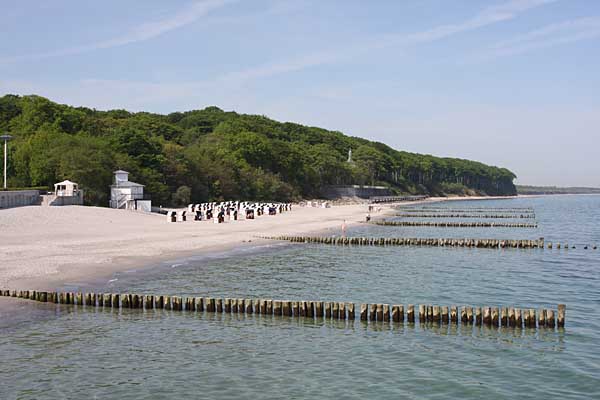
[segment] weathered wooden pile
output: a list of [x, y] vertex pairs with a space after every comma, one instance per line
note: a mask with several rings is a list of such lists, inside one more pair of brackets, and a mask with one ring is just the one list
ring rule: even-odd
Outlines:
[[384, 226], [397, 226], [420, 227], [441, 227], [448, 228], [452, 227], [465, 228], [473, 228], [488, 227], [493, 228], [497, 227], [510, 228], [536, 228], [539, 226], [535, 223], [506, 223], [484, 222], [442, 222], [444, 221], [436, 222], [412, 221], [387, 221], [384, 220], [372, 222], [372, 224]]
[[[355, 304], [350, 302], [300, 301], [261, 299], [246, 299], [199, 297], [130, 294], [32, 291], [1, 290], [0, 295], [58, 304], [121, 309], [135, 309], [144, 310], [163, 309], [175, 311], [218, 313], [237, 313], [276, 316], [352, 320], [356, 318]], [[523, 309], [511, 307], [480, 307], [464, 306], [459, 308], [455, 306], [423, 305], [408, 305], [405, 312], [404, 305], [374, 304], [360, 304], [359, 320], [380, 322], [416, 323], [415, 306], [418, 311], [418, 322], [425, 323], [456, 324], [460, 322], [464, 325], [503, 327], [552, 328], [565, 326], [566, 306], [560, 303], [556, 311], [550, 308], [540, 308], [536, 315], [536, 309]]]

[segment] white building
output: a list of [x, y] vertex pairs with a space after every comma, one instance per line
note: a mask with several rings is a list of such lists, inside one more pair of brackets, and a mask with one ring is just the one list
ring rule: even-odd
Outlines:
[[79, 187], [77, 183], [67, 180], [54, 184], [54, 193], [42, 195], [42, 206], [56, 206], [79, 205], [83, 205], [83, 191]]
[[114, 172], [115, 176], [114, 183], [111, 187], [111, 192], [110, 207], [119, 209], [136, 210], [150, 212], [151, 210], [151, 200], [144, 199], [144, 185], [129, 181], [128, 178], [129, 173], [127, 171], [119, 170]]

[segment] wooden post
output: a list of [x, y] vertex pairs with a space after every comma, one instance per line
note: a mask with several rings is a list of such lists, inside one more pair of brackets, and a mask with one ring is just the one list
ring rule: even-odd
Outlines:
[[565, 326], [566, 312], [566, 305], [564, 304], [559, 304], [558, 306], [557, 319], [557, 327], [561, 328]]
[[253, 314], [253, 303], [252, 299], [246, 299], [245, 302], [245, 310], [246, 314]]
[[254, 313], [259, 314], [260, 314], [260, 299], [256, 299], [253, 301], [253, 305]]
[[208, 306], [207, 311], [214, 313], [216, 312], [216, 302], [215, 298], [209, 298], [209, 301], [207, 305]]
[[360, 310], [360, 320], [363, 321], [367, 321], [368, 317], [368, 309], [369, 305], [367, 304], [361, 303]]
[[332, 302], [325, 302], [325, 317], [326, 319], [330, 319], [332, 316]]
[[550, 309], [547, 309], [546, 312], [546, 326], [549, 328], [554, 328], [555, 326], [555, 321], [554, 310]]
[[376, 307], [376, 315], [377, 321], [383, 321], [383, 305], [381, 304], [377, 304]]
[[264, 315], [265, 314], [267, 313], [267, 309], [266, 300], [264, 299], [260, 299], [260, 313]]
[[441, 315], [442, 323], [447, 324], [449, 323], [449, 307], [447, 306], [442, 306], [441, 309]]
[[491, 313], [491, 322], [494, 327], [498, 327], [499, 323], [499, 308], [497, 307], [493, 307]]
[[388, 304], [383, 304], [383, 321], [388, 322], [390, 321], [390, 305]]
[[516, 325], [516, 321], [515, 310], [513, 307], [509, 307], [508, 310], [508, 325], [506, 326], [515, 327]]
[[[120, 306], [120, 295], [118, 294], [110, 294], [111, 299], [110, 303], [113, 309], [114, 308], [119, 308]], [[106, 305], [106, 302], [105, 303]]]
[[407, 317], [407, 321], [410, 323], [414, 323], [415, 321], [415, 312], [413, 303], [408, 305]]
[[436, 305], [434, 306], [433, 307], [433, 321], [437, 323], [441, 322], [440, 321], [440, 307]]
[[474, 321], [474, 317], [473, 308], [472, 306], [467, 306], [466, 310], [467, 316], [467, 323], [470, 325], [472, 325]]
[[195, 308], [196, 312], [203, 312], [205, 307], [204, 300], [204, 298], [202, 297], [196, 297], [195, 300]]
[[181, 311], [182, 309], [182, 298], [179, 296], [173, 296], [172, 298], [173, 306], [173, 310], [177, 311]]
[[536, 327], [536, 314], [535, 309], [529, 309], [529, 327], [534, 328]]
[[348, 320], [355, 320], [355, 307], [354, 303], [347, 303], [346, 306], [348, 314]]
[[339, 319], [339, 306], [338, 302], [333, 302], [332, 307], [332, 318], [335, 319]]
[[100, 304], [104, 307], [110, 307], [111, 305], [111, 298], [110, 294], [107, 294], [103, 293], [100, 297], [102, 298], [102, 300], [98, 302], [103, 304]]
[[135, 293], [132, 297], [132, 308], [141, 308], [142, 305], [140, 300], [140, 296], [136, 294]]
[[426, 321], [426, 312], [425, 305], [421, 305], [423, 304], [419, 305], [419, 320], [422, 324], [423, 323]]
[[154, 308], [154, 296], [152, 295], [145, 295], [144, 299], [145, 307], [146, 310], [149, 310]]
[[427, 321], [431, 322], [432, 320], [433, 322], [433, 306], [431, 305], [427, 305], [426, 314], [427, 314], [426, 317]]
[[345, 320], [346, 318], [346, 311], [345, 304], [344, 302], [340, 302], [339, 305], [339, 319], [341, 320]]
[[476, 307], [475, 310], [475, 322], [477, 326], [481, 326], [483, 321], [482, 315], [482, 311], [481, 307]]
[[299, 314], [299, 302], [297, 301], [292, 301], [292, 312], [293, 316], [297, 317], [301, 316]]
[[515, 311], [515, 318], [516, 322], [515, 327], [522, 328], [523, 326], [523, 317], [522, 310], [518, 308], [516, 308]]
[[223, 299], [221, 298], [217, 298], [215, 304], [216, 310], [214, 310], [218, 313], [223, 313]]
[[130, 308], [130, 295], [128, 294], [123, 294], [121, 298], [121, 307], [124, 308]]
[[88, 306], [92, 306], [92, 294], [90, 293], [86, 293], [85, 296], [85, 305]]
[[163, 309], [164, 307], [164, 296], [160, 295], [158, 295], [156, 296], [155, 307], [157, 309]]
[[292, 316], [292, 310], [291, 301], [286, 301], [288, 300], [284, 301], [282, 306], [283, 310], [283, 315], [286, 316]]
[[83, 293], [79, 292], [76, 295], [76, 300], [75, 304], [79, 306], [83, 306]]
[[304, 317], [306, 317], [307, 313], [307, 303], [304, 301], [299, 301], [299, 316]]
[[324, 306], [324, 302], [320, 301], [317, 301], [315, 305], [315, 309], [316, 317], [321, 318], [323, 318]]
[[483, 323], [486, 325], [491, 325], [492, 323], [492, 318], [491, 314], [492, 312], [491, 307], [484, 307], [483, 310]]
[[500, 318], [501, 326], [505, 327], [508, 326], [508, 308], [506, 307], [502, 307], [501, 310], [501, 316]]
[[377, 304], [370, 304], [369, 307], [369, 319], [372, 321], [376, 321], [377, 317]]
[[455, 324], [458, 324], [458, 307], [453, 305], [450, 309], [450, 321]]
[[243, 299], [237, 299], [236, 304], [237, 302], [237, 312], [240, 313], [245, 313], [245, 300]]
[[538, 314], [538, 327], [540, 328], [545, 327], [546, 323], [546, 316], [545, 309], [541, 308], [540, 307]]
[[273, 313], [273, 301], [269, 299], [270, 300], [266, 300], [266, 312], [268, 315], [272, 315]]
[[282, 312], [281, 301], [277, 300], [275, 300], [274, 299], [273, 304], [274, 315], [279, 316], [283, 315], [282, 314]]
[[314, 318], [314, 302], [312, 301], [307, 301], [309, 302], [304, 302], [305, 304], [306, 313], [306, 317], [310, 318]]
[[393, 304], [391, 314], [392, 312], [392, 321], [395, 322], [400, 322], [400, 306], [398, 305], [394, 305]]
[[164, 296], [164, 309], [171, 310], [172, 310], [172, 300], [171, 296]]

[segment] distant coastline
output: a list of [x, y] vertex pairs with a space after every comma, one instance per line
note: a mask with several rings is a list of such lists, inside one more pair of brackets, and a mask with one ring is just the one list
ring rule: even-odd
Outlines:
[[546, 186], [518, 185], [516, 185], [518, 195], [544, 195], [567, 194], [600, 194], [600, 188], [586, 187], [568, 187]]

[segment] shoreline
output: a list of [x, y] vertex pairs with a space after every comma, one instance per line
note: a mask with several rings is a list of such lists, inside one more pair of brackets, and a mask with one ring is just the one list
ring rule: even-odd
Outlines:
[[[42, 208], [38, 206], [15, 208], [0, 211], [2, 218], [8, 213], [8, 218], [0, 219], [0, 241], [3, 245], [0, 257], [6, 261], [0, 268], [0, 286], [18, 290], [55, 290], [66, 287], [93, 287], [105, 284], [116, 274], [133, 270], [140, 271], [153, 269], [165, 264], [193, 258], [242, 253], [249, 249], [267, 248], [267, 243], [278, 244], [256, 236], [328, 234], [340, 234], [342, 221], [346, 221], [347, 226], [353, 226], [363, 221], [368, 203], [356, 205], [340, 205], [325, 209], [294, 206], [292, 211], [274, 216], [263, 216], [251, 221], [240, 221], [215, 224], [209, 221], [177, 223], [167, 223], [162, 215], [146, 214], [96, 207], [72, 206]], [[536, 196], [476, 196], [472, 197], [438, 197], [415, 201], [373, 205], [382, 211], [371, 214], [374, 219], [380, 218], [393, 211], [393, 207], [400, 205], [413, 205], [451, 201], [511, 199]], [[77, 220], [78, 224], [59, 226], [57, 222]]]

